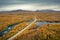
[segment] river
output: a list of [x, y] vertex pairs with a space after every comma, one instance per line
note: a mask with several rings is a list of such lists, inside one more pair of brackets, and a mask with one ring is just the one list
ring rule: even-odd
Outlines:
[[[0, 37], [1, 37], [5, 34], [6, 34], [10, 31], [17, 25], [23, 23], [24, 21], [23, 22], [19, 22], [9, 25], [7, 29], [6, 29], [1, 32], [0, 33]], [[32, 22], [33, 20], [34, 19], [30, 19], [29, 21], [28, 19], [28, 22]]]
[[42, 21], [44, 22], [37, 22], [37, 26], [39, 27], [44, 24], [60, 24], [60, 22], [46, 22]]

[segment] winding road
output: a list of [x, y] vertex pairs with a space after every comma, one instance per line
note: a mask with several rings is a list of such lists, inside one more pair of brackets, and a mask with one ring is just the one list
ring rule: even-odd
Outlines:
[[36, 17], [34, 18], [35, 20], [33, 22], [23, 29], [16, 34], [7, 40], [12, 40], [17, 36], [21, 34], [26, 30], [33, 24], [37, 21]]

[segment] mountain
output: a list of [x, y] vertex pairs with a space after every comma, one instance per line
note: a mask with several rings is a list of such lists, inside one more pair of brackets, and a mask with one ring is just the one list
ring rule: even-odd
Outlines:
[[43, 10], [35, 10], [38, 12], [60, 12], [60, 11], [53, 10], [51, 9], [45, 9]]
[[22, 11], [20, 12], [28, 11], [30, 10], [24, 10], [18, 9], [20, 10], [16, 10], [6, 11], [0, 11], [1, 12], [15, 12]]
[[58, 11], [50, 9], [38, 10], [34, 11], [26, 10], [18, 9], [20, 10], [16, 10], [6, 11], [0, 11], [0, 15], [2, 13], [7, 13], [18, 12], [60, 12], [60, 11]]
[[0, 15], [2, 13], [7, 13], [18, 12], [32, 12], [28, 10], [24, 10], [18, 9], [20, 10], [16, 10], [6, 11], [0, 11]]

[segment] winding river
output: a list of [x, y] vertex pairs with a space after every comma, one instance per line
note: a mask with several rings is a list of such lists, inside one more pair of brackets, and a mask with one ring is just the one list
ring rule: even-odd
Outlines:
[[6, 34], [10, 31], [18, 24], [22, 23], [23, 22], [18, 22], [20, 23], [17, 23], [9, 25], [7, 29], [1, 32], [0, 33], [0, 37], [4, 35], [5, 34]]
[[[10, 31], [17, 25], [23, 23], [25, 21], [21, 22], [18, 22], [14, 24], [9, 25], [7, 29], [1, 32], [0, 33], [0, 37], [1, 37], [5, 34], [6, 34]], [[30, 19], [29, 21], [28, 19], [28, 22], [32, 22], [33, 20], [34, 19]]]
[[[17, 24], [21, 24], [23, 22], [19, 22], [14, 24], [9, 25], [7, 29], [1, 32], [0, 33], [0, 37], [1, 37], [5, 34], [6, 34], [14, 28]], [[37, 22], [37, 26], [39, 27], [44, 24], [55, 24], [53, 23], [57, 24], [60, 24], [60, 22]], [[32, 20], [32, 19], [28, 21], [30, 22], [34, 21]]]

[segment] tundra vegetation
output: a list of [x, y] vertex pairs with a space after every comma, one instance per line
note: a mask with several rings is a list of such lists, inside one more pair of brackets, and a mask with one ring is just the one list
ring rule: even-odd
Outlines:
[[[19, 35], [15, 38], [12, 40], [60, 40], [60, 24], [54, 24], [56, 23], [60, 23], [60, 12], [12, 12], [10, 13], [4, 13], [0, 14], [0, 32], [1, 32], [7, 29], [10, 25], [18, 23], [20, 24], [18, 24], [14, 27], [6, 34], [4, 34], [4, 35], [0, 37], [0, 40], [6, 40], [11, 37], [17, 33], [22, 30], [31, 23], [31, 19], [33, 19], [33, 21], [35, 16], [37, 19], [41, 19], [42, 20], [37, 20], [34, 24], [30, 26], [30, 28], [26, 30], [21, 34]], [[38, 28], [36, 22], [40, 22], [38, 21], [43, 21], [48, 22], [48, 21], [52, 23], [53, 22], [55, 23], [53, 24], [44, 24], [39, 27]]]

